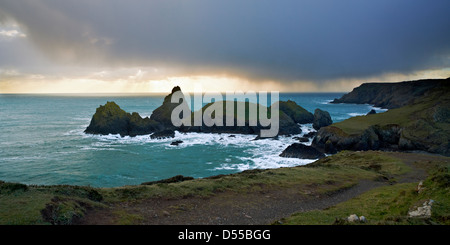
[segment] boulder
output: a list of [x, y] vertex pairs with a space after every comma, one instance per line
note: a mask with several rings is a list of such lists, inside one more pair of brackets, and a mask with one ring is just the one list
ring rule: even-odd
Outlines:
[[326, 111], [324, 111], [320, 109], [316, 109], [314, 113], [313, 127], [314, 129], [319, 130], [320, 128], [328, 126], [332, 124], [333, 123], [330, 114]]
[[313, 131], [305, 134], [304, 133], [304, 137], [311, 138], [312, 138], [318, 133], [314, 131]]
[[292, 158], [309, 159], [317, 159], [325, 157], [325, 155], [313, 147], [298, 143], [294, 143], [286, 148], [280, 155], [282, 157]]
[[304, 143], [305, 142], [309, 142], [309, 139], [306, 137], [293, 137], [293, 139], [298, 140], [300, 142]]
[[171, 145], [178, 146], [180, 144], [184, 142], [180, 140], [175, 141], [171, 142], [170, 146]]
[[275, 140], [279, 140], [279, 137], [278, 136], [272, 137], [262, 137], [259, 135], [255, 137], [252, 141], [259, 140], [268, 139]]
[[355, 214], [353, 214], [351, 215], [347, 218], [348, 223], [349, 222], [355, 222], [359, 221], [359, 217]]
[[366, 115], [376, 114], [376, 111], [373, 109], [369, 111]]
[[432, 206], [434, 202], [432, 199], [426, 201], [422, 204], [423, 205], [416, 208], [411, 209], [408, 213], [408, 217], [415, 218], [430, 218], [431, 216], [432, 210]]
[[361, 223], [366, 223], [367, 221], [366, 217], [365, 216], [361, 216], [360, 215], [359, 220]]

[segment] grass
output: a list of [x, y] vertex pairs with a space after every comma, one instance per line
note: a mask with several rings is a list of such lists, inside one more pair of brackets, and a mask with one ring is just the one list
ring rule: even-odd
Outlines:
[[339, 128], [349, 135], [360, 134], [373, 125], [385, 126], [389, 125], [394, 124], [401, 126], [405, 126], [411, 123], [412, 117], [417, 113], [423, 110], [427, 107], [422, 104], [416, 104], [414, 105], [410, 105], [395, 109], [392, 109], [386, 112], [375, 114], [363, 116], [359, 116], [353, 117], [337, 123], [334, 123], [333, 126]]
[[[332, 193], [355, 185], [362, 180], [392, 180], [410, 171], [410, 168], [392, 154], [374, 151], [360, 152], [344, 151], [332, 156], [327, 157], [305, 166], [264, 170], [250, 170], [235, 174], [196, 179], [175, 183], [160, 183], [149, 185], [126, 186], [117, 188], [99, 188], [68, 186], [30, 186], [0, 182], [0, 224], [70, 224], [83, 217], [87, 209], [108, 208], [110, 204], [131, 203], [153, 198], [175, 199], [195, 196], [207, 198], [225, 192], [232, 192], [242, 196], [251, 193], [263, 193], [267, 191], [294, 191], [298, 194], [309, 196]], [[370, 223], [409, 222], [403, 218], [409, 207], [420, 200], [431, 199], [436, 200], [436, 216], [432, 222], [441, 223], [448, 223], [450, 201], [448, 195], [449, 172], [448, 167], [441, 164], [421, 163], [429, 169], [430, 177], [424, 184], [427, 190], [419, 195], [414, 194], [416, 184], [397, 184], [379, 188], [327, 210], [297, 214], [283, 221], [287, 224], [333, 224], [336, 218], [343, 218], [353, 213], [366, 216]], [[124, 208], [114, 209], [113, 216], [118, 224], [133, 224], [140, 223], [142, 216]]]
[[0, 194], [0, 224], [7, 225], [14, 225], [37, 224], [50, 224], [45, 221], [41, 215], [40, 210], [44, 209], [46, 204], [50, 202], [53, 196], [51, 194], [35, 189], [29, 188], [32, 190], [25, 191], [18, 191], [13, 193], [5, 194], [4, 193]]
[[[317, 225], [350, 224], [344, 220], [352, 214], [366, 217], [369, 225], [386, 225], [395, 224], [399, 225], [436, 224], [441, 224], [450, 225], [450, 177], [449, 170], [450, 164], [448, 163], [430, 163], [427, 167], [429, 171], [429, 176], [424, 183], [424, 190], [418, 194], [417, 189], [417, 183], [405, 183], [386, 186], [376, 188], [348, 201], [339, 204], [326, 210], [298, 213], [282, 220], [281, 223], [288, 225]], [[432, 215], [430, 219], [418, 218], [411, 218], [407, 216], [409, 210], [413, 207], [421, 206], [424, 201], [431, 199], [435, 201], [432, 207]]]
[[449, 133], [448, 120], [447, 118], [449, 113], [450, 99], [448, 88], [448, 86], [443, 89], [430, 91], [427, 95], [419, 98], [412, 104], [408, 105], [381, 113], [363, 116], [358, 116], [333, 124], [333, 126], [339, 128], [349, 135], [356, 134], [360, 134], [373, 125], [385, 126], [395, 124], [404, 127], [408, 127], [412, 129], [409, 133], [420, 137], [424, 137], [430, 134], [429, 130], [432, 129], [442, 131]]
[[[100, 207], [104, 206], [101, 202], [102, 196], [93, 188], [87, 187], [67, 186], [69, 185], [59, 186], [28, 186], [21, 184], [0, 182], [0, 224], [13, 225], [38, 224], [49, 224], [53, 222], [61, 224], [70, 224], [74, 218], [81, 218], [84, 214], [87, 207]], [[48, 211], [45, 216], [43, 213], [44, 209]]]
[[411, 202], [411, 196], [416, 185], [409, 183], [407, 184], [399, 184], [392, 186], [386, 186], [377, 188], [357, 197], [326, 210], [319, 210], [295, 214], [288, 218], [283, 219], [281, 222], [287, 225], [331, 225], [340, 219], [344, 219], [352, 214], [361, 215], [365, 216], [370, 224], [376, 224], [385, 219], [402, 215], [406, 215], [409, 207], [406, 204]]
[[374, 170], [350, 166], [336, 166], [333, 167], [327, 166], [304, 167], [284, 168], [268, 170], [251, 170], [236, 174], [222, 176], [215, 178], [196, 179], [177, 183], [164, 183], [147, 186], [128, 186], [117, 188], [105, 188], [100, 190], [106, 202], [120, 202], [130, 200], [136, 200], [150, 198], [180, 198], [194, 196], [208, 197], [221, 192], [229, 191], [241, 194], [261, 191], [264, 189], [275, 189], [297, 187], [298, 190], [314, 189], [315, 193], [321, 194], [341, 188], [346, 188], [356, 184], [359, 180], [366, 179], [376, 179], [383, 174]]

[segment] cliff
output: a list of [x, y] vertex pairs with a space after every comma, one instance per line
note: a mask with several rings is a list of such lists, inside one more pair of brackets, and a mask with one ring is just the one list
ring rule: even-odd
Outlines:
[[[397, 88], [406, 89], [416, 88], [410, 95], [401, 97], [409, 102], [409, 104], [382, 113], [353, 117], [320, 129], [312, 142], [312, 146], [326, 153], [333, 153], [343, 150], [383, 150], [424, 151], [446, 155], [450, 155], [450, 81], [446, 80], [427, 80], [429, 84], [424, 80], [411, 82], [411, 86], [406, 83], [393, 84], [390, 89]], [[383, 105], [396, 106], [407, 102], [400, 103], [400, 99], [390, 99], [403, 92], [394, 90], [389, 93], [383, 88], [378, 90], [380, 94], [371, 94], [367, 97], [375, 98], [379, 101], [390, 102]], [[355, 95], [356, 88], [351, 94]], [[388, 98], [383, 101], [383, 97]]]
[[379, 107], [389, 109], [397, 108], [414, 103], [416, 99], [421, 97], [434, 88], [444, 86], [450, 82], [450, 78], [445, 79], [432, 79], [395, 83], [365, 83], [354, 89], [350, 93], [346, 94], [340, 98], [333, 101], [330, 103], [345, 103], [366, 104], [370, 104]]

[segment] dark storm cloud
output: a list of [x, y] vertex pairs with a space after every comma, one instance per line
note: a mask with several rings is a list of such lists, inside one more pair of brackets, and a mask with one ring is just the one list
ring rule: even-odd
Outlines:
[[417, 70], [450, 67], [450, 14], [450, 1], [446, 0], [388, 0], [368, 1], [354, 0], [332, 1], [303, 1], [231, 0], [223, 1], [201, 0], [180, 1], [170, 0], [143, 1], [95, 0], [52, 1], [40, 0], [3, 0], [0, 4], [0, 20], [8, 18], [17, 22], [26, 33], [28, 38], [50, 58], [63, 62], [80, 65], [141, 66], [145, 65], [175, 67], [180, 73], [201, 74], [227, 73], [239, 75], [254, 79], [270, 79], [286, 81], [307, 80], [320, 81], [334, 79], [372, 76], [390, 72], [408, 73]]

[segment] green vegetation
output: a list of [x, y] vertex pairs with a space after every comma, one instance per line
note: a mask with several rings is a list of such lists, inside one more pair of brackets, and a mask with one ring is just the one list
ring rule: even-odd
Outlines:
[[0, 182], [0, 224], [16, 225], [35, 224], [71, 224], [76, 218], [80, 218], [84, 215], [86, 208], [102, 207], [105, 205], [100, 203], [103, 198], [99, 192], [93, 188], [88, 187], [66, 186], [28, 186], [21, 184]]
[[[435, 91], [434, 93], [420, 99], [416, 103], [387, 111], [387, 112], [363, 116], [356, 116], [332, 125], [343, 130], [347, 134], [358, 134], [362, 133], [371, 126], [374, 125], [385, 126], [394, 124], [403, 127], [414, 128], [415, 134], [423, 133], [429, 129], [442, 130], [446, 132], [450, 132], [447, 122], [440, 122], [436, 120], [435, 112], [439, 111], [443, 113], [447, 113], [446, 107], [450, 104], [450, 99], [448, 95], [448, 91]], [[424, 127], [413, 126], [418, 122], [429, 124]]]
[[302, 107], [296, 104], [294, 101], [289, 100], [285, 102], [280, 100], [279, 104], [279, 110], [287, 115], [293, 119], [295, 123], [305, 124], [306, 123], [312, 123], [314, 119], [314, 115]]
[[[400, 183], [404, 175], [411, 173], [412, 169], [393, 153], [374, 151], [358, 152], [344, 151], [335, 155], [324, 158], [305, 166], [265, 170], [250, 170], [235, 174], [217, 176], [201, 179], [195, 179], [171, 183], [156, 183], [149, 185], [126, 186], [117, 188], [98, 188], [62, 185], [58, 186], [29, 186], [21, 184], [0, 182], [0, 224], [73, 224], [81, 220], [88, 210], [107, 210], [114, 205], [118, 208], [111, 210], [112, 219], [115, 224], [140, 224], [144, 217], [137, 211], [128, 210], [127, 206], [141, 201], [155, 199], [180, 199], [194, 197], [208, 198], [223, 193], [232, 193], [242, 195], [271, 191], [295, 194], [310, 198], [325, 196], [356, 185], [364, 179], [384, 183], [382, 187], [376, 188], [348, 201], [339, 204], [328, 209], [299, 213], [282, 220], [282, 224], [348, 224], [344, 219], [351, 214], [364, 215], [368, 220], [367, 224], [450, 224], [450, 165], [448, 160], [444, 161], [433, 160], [429, 161], [418, 160], [414, 167], [428, 170], [428, 177], [423, 183], [423, 192], [417, 193], [417, 183]], [[407, 213], [412, 207], [419, 206], [425, 201], [430, 199], [434, 200], [431, 219], [408, 218]], [[417, 155], [402, 153], [412, 159]]]
[[413, 103], [382, 113], [353, 117], [348, 119], [331, 125], [322, 129], [318, 132], [318, 136], [313, 143], [313, 146], [326, 152], [331, 153], [342, 150], [370, 150], [389, 149], [412, 150], [419, 150], [446, 155], [450, 155], [450, 108], [450, 86], [446, 84], [430, 90], [422, 96], [415, 99]]
[[[450, 165], [448, 161], [446, 162], [429, 162], [421, 165], [428, 169], [429, 175], [423, 184], [423, 190], [419, 193], [417, 190], [418, 183], [403, 183], [380, 187], [367, 192], [346, 202], [341, 203], [328, 209], [295, 214], [288, 218], [283, 219], [281, 223], [288, 225], [300, 225], [305, 224], [320, 225], [343, 224], [352, 224], [345, 220], [350, 214], [356, 214], [359, 216], [366, 216], [368, 225], [382, 225], [399, 224], [403, 225], [420, 224], [450, 224]], [[414, 207], [421, 206], [425, 201], [430, 199], [434, 201], [431, 218], [426, 218], [408, 217], [408, 212]]]
[[[251, 170], [236, 174], [217, 176], [201, 179], [196, 179], [173, 183], [158, 183], [150, 185], [127, 186], [116, 188], [98, 188], [71, 186], [30, 186], [2, 182], [0, 186], [0, 224], [71, 224], [81, 219], [88, 209], [105, 208], [112, 204], [131, 202], [155, 198], [173, 199], [197, 196], [207, 198], [225, 192], [230, 192], [242, 195], [270, 190], [286, 190], [293, 191], [306, 197], [327, 194], [356, 185], [361, 180], [367, 180], [386, 181], [409, 171], [408, 167], [396, 158], [380, 152], [343, 152], [320, 160], [310, 165], [297, 167], [266, 170]], [[116, 222], [122, 224], [138, 223], [141, 218], [138, 214], [129, 212], [125, 209], [118, 209], [113, 212], [116, 217]]]

